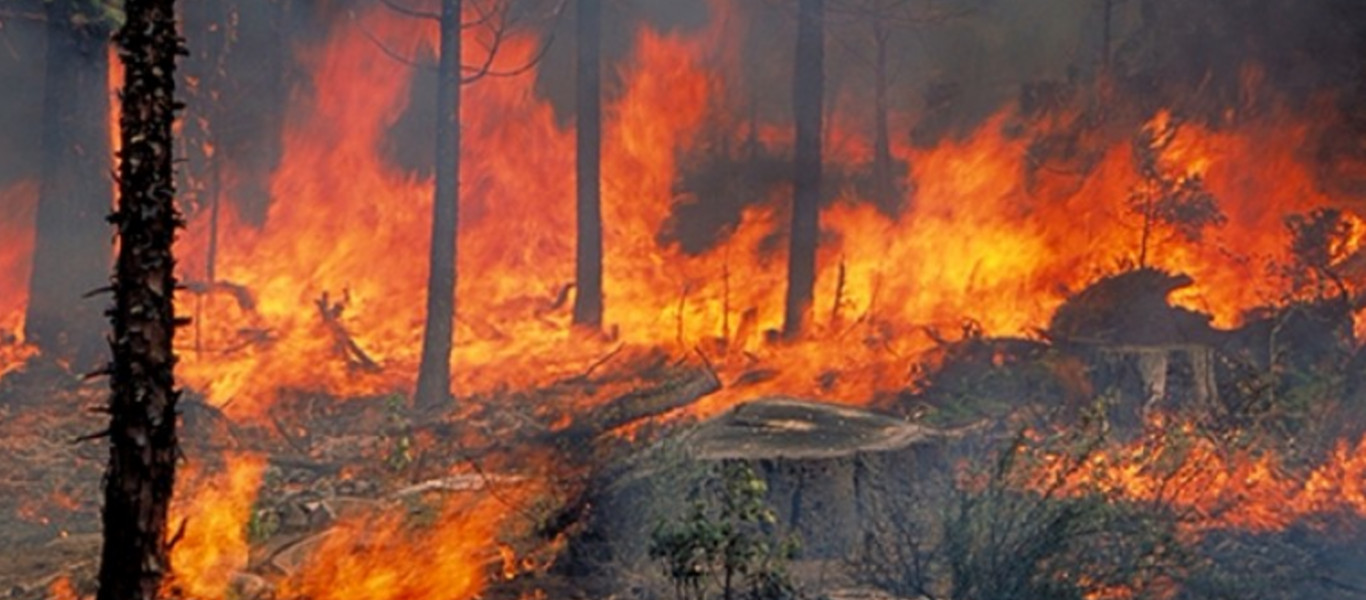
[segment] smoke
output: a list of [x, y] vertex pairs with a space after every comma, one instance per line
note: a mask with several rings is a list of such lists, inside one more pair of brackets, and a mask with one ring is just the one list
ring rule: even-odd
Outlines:
[[6, 3], [4, 10], [10, 14], [0, 17], [0, 81], [9, 82], [0, 98], [0, 145], [0, 189], [4, 189], [21, 180], [34, 178], [39, 170], [40, 158], [39, 148], [41, 132], [39, 126], [43, 112], [45, 25], [41, 20], [44, 5], [38, 0], [17, 0]]

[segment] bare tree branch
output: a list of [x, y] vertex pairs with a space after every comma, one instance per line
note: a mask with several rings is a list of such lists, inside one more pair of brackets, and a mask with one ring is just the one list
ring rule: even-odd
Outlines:
[[388, 57], [409, 67], [427, 70], [436, 70], [434, 65], [424, 63], [416, 58], [405, 55], [391, 48], [371, 32], [352, 14], [351, 16], [359, 31], [375, 46]]
[[396, 0], [379, 0], [383, 5], [399, 14], [410, 17], [430, 20], [436, 22], [440, 22], [440, 14], [417, 10], [407, 6], [399, 4]]
[[531, 58], [521, 65], [511, 70], [501, 71], [492, 69], [492, 63], [507, 32], [517, 21], [508, 17], [511, 2], [504, 1], [502, 15], [498, 23], [489, 27], [494, 39], [488, 43], [480, 43], [488, 50], [484, 63], [477, 67], [462, 65], [462, 69], [471, 73], [461, 79], [464, 85], [486, 77], [514, 77], [528, 72], [540, 62], [554, 42], [559, 23], [566, 11], [564, 10], [567, 0], [559, 0], [552, 12], [555, 19], [545, 40]]
[[[461, 30], [467, 30], [483, 27], [488, 29], [489, 38], [476, 41], [486, 50], [484, 60], [478, 65], [461, 65], [461, 69], [465, 74], [461, 79], [461, 84], [469, 84], [485, 77], [512, 77], [528, 72], [543, 59], [554, 41], [556, 31], [565, 11], [566, 0], [559, 0], [551, 12], [554, 20], [549, 29], [550, 33], [531, 58], [524, 63], [510, 70], [495, 70], [493, 65], [504, 42], [522, 19], [511, 16], [517, 0], [489, 0], [495, 4], [491, 7], [477, 0], [468, 0], [467, 5], [472, 7], [476, 15], [474, 20], [461, 23]], [[394, 49], [368, 30], [353, 13], [352, 18], [363, 35], [388, 57], [408, 67], [435, 70], [436, 66]], [[415, 9], [398, 3], [399, 0], [378, 0], [387, 8], [408, 17], [440, 21], [439, 15]]]
[[0, 11], [0, 25], [7, 19], [15, 19], [32, 21], [37, 22], [46, 22], [47, 18], [44, 14], [36, 12], [26, 12], [19, 10], [5, 9]]

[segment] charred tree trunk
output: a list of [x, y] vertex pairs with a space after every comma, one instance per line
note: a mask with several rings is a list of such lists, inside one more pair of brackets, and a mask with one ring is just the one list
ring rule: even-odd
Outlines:
[[793, 180], [794, 189], [788, 265], [788, 284], [785, 307], [784, 335], [790, 339], [801, 333], [812, 303], [815, 282], [816, 254], [819, 231], [818, 216], [819, 212], [822, 162], [823, 60], [823, 0], [799, 0], [798, 27], [793, 92], [793, 99], [796, 140]]
[[119, 251], [115, 267], [115, 305], [109, 313], [112, 324], [110, 459], [105, 478], [104, 539], [99, 576], [98, 600], [151, 600], [156, 598], [169, 565], [166, 520], [173, 489], [177, 453], [176, 406], [179, 393], [174, 386], [175, 356], [172, 345], [176, 321], [172, 294], [176, 286], [173, 244], [181, 220], [176, 207], [172, 164], [175, 81], [176, 56], [184, 53], [176, 28], [175, 0], [126, 0], [126, 21], [116, 37], [125, 70], [120, 127], [118, 206], [109, 219], [118, 232]]
[[577, 222], [576, 289], [573, 317], [574, 324], [595, 327], [601, 326], [603, 308], [602, 289], [602, 225], [600, 195], [601, 127], [601, 91], [600, 38], [601, 0], [579, 0], [577, 7]]
[[83, 4], [75, 0], [53, 0], [46, 3], [47, 36], [46, 83], [42, 129], [42, 158], [36, 236], [24, 336], [50, 355], [67, 360], [77, 369], [87, 369], [99, 363], [103, 354], [103, 324], [97, 303], [82, 298], [88, 292], [107, 284], [110, 254], [106, 217], [112, 204], [108, 80], [108, 29], [102, 16], [82, 13]]
[[452, 343], [456, 303], [458, 214], [459, 204], [461, 60], [461, 0], [442, 0], [435, 162], [436, 177], [424, 339], [414, 404], [425, 409], [439, 407], [449, 402]]
[[892, 158], [890, 150], [888, 90], [887, 73], [888, 67], [887, 50], [890, 34], [880, 20], [874, 20], [873, 29], [875, 48], [875, 138], [873, 171], [876, 200], [880, 206], [890, 210], [898, 207], [892, 172]]

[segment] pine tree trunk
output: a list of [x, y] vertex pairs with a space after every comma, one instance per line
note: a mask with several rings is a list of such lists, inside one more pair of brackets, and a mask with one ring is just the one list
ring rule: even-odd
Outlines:
[[100, 302], [83, 298], [85, 293], [107, 285], [110, 262], [107, 225], [104, 219], [112, 206], [111, 153], [109, 140], [108, 31], [102, 20], [84, 16], [84, 25], [76, 25], [82, 5], [76, 0], [54, 0], [46, 4], [48, 42], [42, 135], [42, 158], [36, 236], [24, 336], [51, 356], [69, 361], [78, 370], [91, 370], [104, 356], [103, 327]]
[[[259, 226], [264, 223], [270, 206], [270, 178], [279, 165], [282, 154], [284, 120], [288, 101], [287, 74], [291, 64], [290, 48], [293, 41], [286, 19], [287, 0], [232, 0], [225, 2], [221, 10], [231, 15], [234, 23], [232, 49], [224, 62], [224, 97], [232, 99], [218, 107], [217, 111], [221, 124], [216, 133], [217, 153], [225, 163], [233, 166], [231, 179], [222, 190], [224, 199], [231, 199], [237, 216], [247, 223]], [[197, 0], [216, 3], [221, 0]]]
[[888, 115], [889, 109], [887, 94], [887, 73], [888, 67], [887, 48], [890, 35], [880, 21], [874, 21], [873, 30], [875, 45], [875, 116], [874, 181], [877, 205], [885, 209], [899, 209], [899, 203], [895, 195], [895, 185], [893, 181]]
[[461, 0], [442, 0], [442, 12], [437, 103], [436, 177], [424, 337], [415, 400], [416, 406], [426, 409], [439, 407], [450, 402], [451, 355], [456, 302], [457, 262], [457, 242], [459, 195], [461, 47]]
[[601, 326], [603, 309], [602, 288], [602, 223], [600, 199], [601, 111], [600, 27], [601, 17], [601, 0], [578, 0], [577, 11], [577, 223], [576, 290], [573, 318], [574, 324], [595, 327]]
[[799, 0], [793, 95], [796, 142], [793, 179], [794, 191], [788, 265], [788, 284], [785, 309], [784, 336], [790, 338], [801, 334], [812, 303], [815, 279], [816, 253], [819, 231], [818, 217], [820, 200], [822, 153], [821, 143], [823, 98], [823, 0]]
[[174, 77], [177, 55], [183, 53], [176, 27], [175, 0], [126, 0], [126, 22], [116, 37], [125, 69], [121, 118], [118, 207], [109, 219], [117, 229], [119, 251], [115, 267], [115, 305], [110, 314], [112, 325], [110, 460], [105, 478], [104, 539], [99, 576], [98, 600], [153, 600], [168, 570], [167, 513], [174, 486], [177, 445], [173, 337], [176, 323], [173, 301], [175, 259], [172, 250], [176, 229], [182, 224], [174, 202], [172, 126], [177, 108]]

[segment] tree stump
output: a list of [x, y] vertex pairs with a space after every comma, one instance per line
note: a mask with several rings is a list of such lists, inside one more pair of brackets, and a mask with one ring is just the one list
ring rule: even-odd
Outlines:
[[749, 461], [768, 486], [766, 501], [778, 515], [775, 534], [796, 534], [800, 539], [800, 558], [804, 560], [839, 560], [858, 557], [867, 533], [878, 530], [907, 506], [903, 499], [915, 496], [922, 488], [947, 482], [950, 435], [889, 416], [850, 407], [779, 397], [754, 400], [660, 443], [624, 464], [605, 469], [590, 491], [592, 509], [583, 532], [571, 544], [564, 570], [578, 576], [598, 576], [608, 587], [657, 569], [647, 563], [652, 532], [661, 524], [687, 514], [699, 488], [717, 463], [733, 460]]

